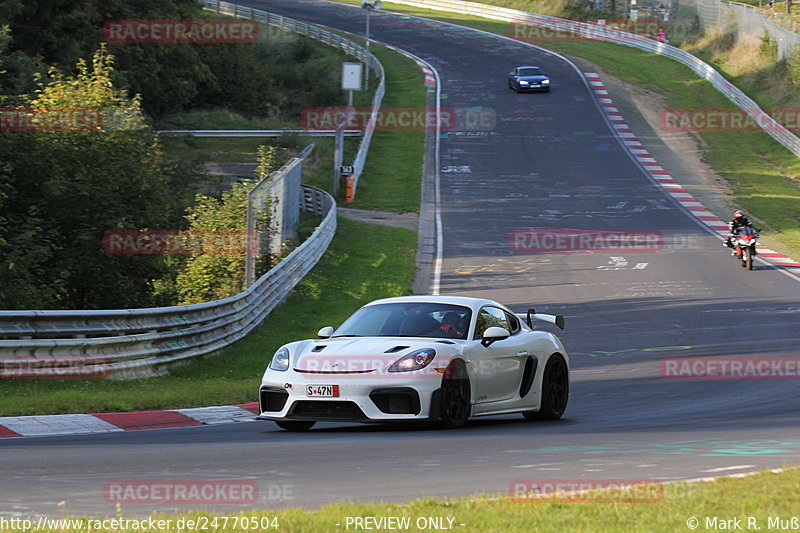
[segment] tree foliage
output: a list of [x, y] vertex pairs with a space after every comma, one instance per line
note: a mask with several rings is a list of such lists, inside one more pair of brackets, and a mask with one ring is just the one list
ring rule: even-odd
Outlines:
[[[5, 227], [7, 247], [3, 255], [15, 265], [4, 269], [6, 293], [2, 294], [4, 307], [93, 308], [152, 305], [151, 279], [162, 275], [163, 263], [158, 256], [111, 255], [103, 251], [103, 238], [106, 231], [169, 227], [173, 196], [152, 131], [147, 128], [137, 98], [130, 99], [112, 84], [113, 59], [102, 47], [92, 58], [92, 67], [79, 61], [75, 77], [52, 70], [48, 80], [42, 78], [29, 105], [37, 110], [91, 110], [114, 117], [113, 127], [95, 127], [84, 130], [40, 130], [32, 133], [18, 132], [6, 135], [6, 148], [19, 150], [10, 157], [1, 177], [8, 207], [6, 218], [17, 223]], [[23, 266], [13, 260], [17, 254], [27, 263]], [[33, 249], [32, 258], [23, 257]]]
[[[119, 230], [200, 228], [209, 225], [223, 231], [241, 223], [245, 216], [240, 187], [219, 199], [203, 197], [184, 219], [185, 209], [191, 198], [187, 170], [163, 159], [149, 122], [164, 115], [192, 110], [225, 108], [249, 115], [296, 121], [302, 109], [336, 103], [342, 96], [338, 85], [339, 57], [322, 53], [303, 39], [284, 33], [264, 35], [253, 44], [101, 44], [106, 21], [130, 19], [211, 19], [196, 0], [0, 0], [0, 106], [33, 108], [32, 121], [40, 131], [11, 131], [0, 127], [0, 308], [76, 309], [151, 306], [223, 297], [241, 291], [244, 256], [199, 257], [108, 254], [102, 247], [105, 232]], [[67, 110], [95, 110], [100, 118], [92, 127], [49, 129], [45, 119]], [[263, 173], [276, 167], [275, 152], [262, 152]], [[261, 256], [259, 267], [262, 272], [271, 258]]]
[[197, 194], [195, 205], [189, 209], [186, 218], [190, 225], [189, 232], [212, 239], [216, 235], [222, 234], [228, 238], [232, 237], [240, 246], [226, 250], [213, 249], [209, 252], [192, 254], [181, 267], [176, 280], [176, 286], [181, 304], [190, 304], [229, 297], [239, 293], [244, 289], [246, 262], [246, 244], [248, 240], [252, 243], [256, 259], [255, 269], [258, 274], [263, 273], [272, 260], [268, 252], [269, 240], [274, 237], [270, 229], [271, 209], [278, 204], [266, 194], [264, 204], [256, 206], [259, 210], [255, 215], [255, 235], [247, 235], [247, 214], [248, 198], [255, 185], [268, 177], [278, 167], [279, 147], [264, 144], [258, 147], [256, 175], [259, 181], [238, 183], [218, 198]]
[[[158, 43], [110, 43], [109, 49], [117, 59], [115, 77], [117, 84], [126, 87], [133, 94], [142, 94], [142, 110], [154, 117], [200, 108], [227, 108], [247, 115], [278, 116], [295, 119], [303, 108], [329, 104], [341, 95], [338, 82], [339, 63], [319, 53], [305, 40], [278, 31], [278, 35], [264, 35], [255, 43], [216, 43], [194, 44]], [[33, 59], [40, 70], [44, 64], [53, 64], [61, 68], [71, 67], [80, 58], [91, 54], [104, 39], [103, 25], [112, 20], [145, 19], [175, 20], [212, 18], [195, 0], [0, 0], [0, 24], [10, 25], [14, 33], [9, 48]]]
[[[192, 254], [177, 277], [177, 286], [181, 304], [190, 304], [230, 297], [242, 291], [245, 278], [246, 258], [245, 250], [240, 247], [223, 253], [202, 253]], [[247, 239], [246, 230], [246, 218], [248, 194], [254, 187], [254, 183], [237, 183], [228, 191], [224, 192], [220, 198], [216, 198], [204, 195], [197, 195], [195, 205], [190, 209], [186, 217], [190, 224], [189, 231], [207, 236], [222, 233], [240, 237], [236, 240], [241, 243]]]
[[270, 173], [276, 170], [278, 159], [278, 147], [264, 144], [258, 147], [256, 156], [257, 160], [256, 176], [260, 179], [264, 179], [268, 177]]

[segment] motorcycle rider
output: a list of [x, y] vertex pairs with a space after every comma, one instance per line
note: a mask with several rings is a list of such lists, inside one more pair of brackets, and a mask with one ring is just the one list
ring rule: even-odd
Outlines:
[[[732, 249], [734, 248], [733, 239], [743, 227], [748, 227], [753, 228], [756, 232], [760, 232], [745, 215], [744, 211], [740, 210], [735, 210], [733, 218], [729, 223], [729, 235], [725, 238], [724, 246]], [[736, 254], [733, 251], [731, 255]]]

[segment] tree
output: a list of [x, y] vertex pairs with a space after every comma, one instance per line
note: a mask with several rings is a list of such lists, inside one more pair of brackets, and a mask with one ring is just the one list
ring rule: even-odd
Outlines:
[[[75, 77], [51, 68], [49, 79], [39, 78], [38, 87], [28, 104], [34, 110], [32, 119], [39, 129], [33, 133], [20, 133], [16, 143], [28, 142], [27, 151], [15, 158], [15, 171], [24, 183], [17, 182], [18, 211], [32, 217], [26, 221], [47, 237], [43, 245], [47, 256], [31, 270], [31, 276], [54, 291], [39, 302], [27, 302], [25, 306], [85, 309], [152, 305], [151, 281], [163, 274], [164, 264], [161, 257], [149, 255], [112, 255], [103, 250], [103, 238], [106, 231], [169, 227], [175, 197], [165, 173], [153, 132], [147, 125], [137, 98], [129, 98], [112, 84], [114, 58], [101, 47], [94, 55], [90, 66], [84, 61], [78, 61]], [[101, 117], [94, 122], [74, 120], [76, 115]], [[68, 118], [64, 121], [52, 122], [52, 116]], [[16, 304], [3, 301], [5, 308]]]
[[[33, 140], [30, 136], [10, 131], [4, 118], [0, 128], [0, 307], [13, 308], [28, 308], [40, 304], [55, 306], [58, 284], [47, 282], [43, 266], [52, 255], [51, 235], [47, 228], [39, 206], [33, 204], [30, 200], [39, 194], [31, 171], [36, 165]], [[8, 108], [18, 103], [19, 93], [27, 84], [23, 81], [26, 75], [31, 76], [26, 83], [32, 84], [33, 62], [22, 53], [8, 51], [11, 39], [8, 27], [0, 27], [0, 107], [4, 108], [0, 113], [6, 113]]]
[[243, 290], [246, 262], [246, 216], [248, 193], [254, 188], [254, 183], [236, 183], [230, 190], [223, 193], [219, 199], [204, 195], [197, 195], [195, 207], [190, 208], [186, 218], [190, 223], [190, 233], [198, 234], [202, 238], [214, 239], [217, 235], [224, 237], [233, 237], [235, 245], [225, 249], [217, 248], [198, 252], [190, 255], [183, 270], [177, 275], [177, 285], [181, 304], [193, 304], [233, 296]]
[[[203, 195], [197, 195], [195, 205], [190, 208], [186, 218], [190, 223], [189, 232], [213, 241], [216, 235], [234, 245], [224, 249], [203, 250], [190, 256], [178, 275], [176, 284], [181, 304], [189, 304], [230, 297], [242, 291], [244, 287], [246, 264], [246, 247], [249, 239], [259, 252], [256, 267], [257, 272], [262, 272], [269, 266], [271, 258], [264, 248], [270, 237], [270, 216], [273, 200], [269, 197], [256, 217], [255, 235], [247, 235], [247, 213], [248, 197], [256, 184], [252, 183], [235, 183], [230, 190], [223, 193], [219, 199]], [[261, 181], [277, 168], [279, 151], [276, 146], [262, 145], [257, 148], [257, 176]]]

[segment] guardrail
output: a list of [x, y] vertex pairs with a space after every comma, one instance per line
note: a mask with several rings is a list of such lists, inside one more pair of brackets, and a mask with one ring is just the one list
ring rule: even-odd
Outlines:
[[200, 0], [206, 9], [235, 17], [253, 19], [281, 29], [297, 33], [318, 41], [338, 48], [362, 62], [379, 76], [379, 83], [373, 98], [370, 117], [365, 126], [357, 154], [353, 163], [354, 173], [347, 179], [352, 180], [352, 185], [347, 187], [355, 193], [359, 179], [362, 174], [374, 130], [376, 126], [381, 103], [385, 92], [385, 76], [383, 68], [378, 59], [365, 48], [343, 37], [314, 25], [302, 22], [286, 17], [266, 12], [255, 8], [239, 6], [231, 3], [218, 0]]
[[708, 64], [679, 48], [630, 33], [606, 28], [602, 26], [495, 6], [459, 0], [391, 0], [396, 3], [437, 10], [450, 11], [513, 23], [540, 26], [562, 32], [569, 32], [590, 39], [610, 42], [635, 48], [667, 57], [686, 65], [702, 78], [707, 80], [729, 100], [750, 115], [765, 132], [795, 155], [800, 157], [800, 139], [761, 109], [755, 101], [729, 82], [718, 72]]
[[0, 311], [0, 379], [40, 377], [110, 377], [116, 379], [129, 379], [164, 373], [168, 365], [219, 350], [242, 338], [261, 322], [287, 295], [290, 291], [313, 267], [328, 247], [336, 231], [336, 203], [326, 191], [304, 185], [301, 203], [302, 209], [324, 217], [316, 231], [304, 242], [245, 291], [229, 298], [192, 305], [157, 308], [73, 311]]

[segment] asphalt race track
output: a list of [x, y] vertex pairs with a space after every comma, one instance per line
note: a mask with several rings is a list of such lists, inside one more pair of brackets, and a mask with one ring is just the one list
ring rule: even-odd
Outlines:
[[[286, 433], [267, 421], [101, 435], [1, 440], [0, 508], [7, 512], [57, 514], [62, 500], [71, 513], [114, 514], [114, 506], [104, 500], [103, 485], [114, 480], [256, 480], [260, 485], [262, 505], [314, 507], [344, 499], [402, 501], [426, 495], [445, 496], [506, 492], [513, 479], [591, 479], [670, 480], [747, 472], [800, 462], [800, 388], [796, 379], [680, 380], [662, 378], [662, 358], [756, 356], [800, 356], [800, 282], [761, 262], [752, 273], [741, 268], [720, 244], [653, 183], [624, 150], [601, 115], [583, 76], [570, 64], [554, 56], [506, 39], [381, 12], [371, 16], [371, 36], [420, 56], [440, 73], [444, 108], [479, 113], [483, 121], [445, 132], [441, 140], [441, 211], [444, 231], [441, 294], [490, 297], [521, 311], [529, 307], [567, 315], [567, 329], [558, 334], [571, 354], [573, 377], [570, 403], [563, 421], [527, 422], [519, 415], [474, 420], [461, 430], [443, 431], [424, 426], [372, 426], [325, 423], [306, 434]], [[597, 229], [630, 232], [661, 231], [669, 245], [651, 252], [513, 253], [508, 237], [516, 229], [529, 227], [553, 229]], [[364, 12], [356, 7], [306, 0], [240, 0], [240, 4], [363, 34]], [[518, 95], [506, 88], [506, 75], [514, 65], [539, 64], [554, 80], [551, 93]], [[153, 505], [124, 507], [127, 513], [149, 514]], [[219, 510], [250, 508], [220, 505]]]

